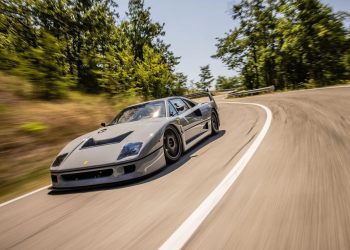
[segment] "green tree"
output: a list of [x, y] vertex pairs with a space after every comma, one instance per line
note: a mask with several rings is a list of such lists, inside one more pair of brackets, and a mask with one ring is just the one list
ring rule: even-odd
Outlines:
[[40, 32], [37, 38], [37, 47], [28, 49], [22, 56], [20, 60], [19, 65], [14, 71], [30, 80], [33, 84], [33, 90], [36, 95], [41, 98], [50, 99], [62, 97], [69, 86], [72, 83], [70, 78], [65, 75], [66, 65], [64, 58], [64, 54], [62, 52], [59, 41], [51, 35], [45, 32]]
[[20, 54], [26, 51], [32, 46], [36, 46], [36, 33], [33, 27], [33, 22], [31, 13], [32, 11], [30, 3], [25, 1], [16, 0], [12, 1], [5, 0], [0, 2], [0, 63], [0, 69], [5, 71], [10, 72], [19, 65], [19, 58]]
[[131, 42], [133, 51], [134, 52], [135, 60], [139, 60], [143, 61], [144, 57], [143, 55], [144, 49], [144, 45], [154, 49], [154, 42], [157, 37], [166, 35], [163, 29], [164, 25], [157, 22], [153, 22], [151, 18], [150, 7], [145, 8], [143, 0], [129, 0], [128, 11], [126, 14], [128, 18], [127, 22], [123, 22], [122, 26], [124, 30], [126, 35]]
[[180, 72], [176, 73], [175, 72], [174, 79], [174, 85], [173, 83], [171, 94], [174, 95], [183, 95], [187, 90], [187, 86], [188, 77], [184, 74]]
[[97, 64], [97, 69], [94, 73], [98, 75], [98, 82], [102, 90], [112, 96], [115, 95], [120, 95], [129, 92], [137, 92], [136, 86], [136, 82], [134, 81], [135, 69], [135, 62], [131, 47], [126, 37], [125, 37], [120, 29], [116, 29], [111, 35], [113, 38], [113, 44], [106, 49], [104, 55], [100, 55], [96, 58]]
[[170, 45], [164, 43], [161, 37], [165, 36], [164, 23], [154, 22], [151, 17], [151, 8], [144, 5], [144, 0], [130, 0], [129, 2], [127, 16], [129, 20], [122, 22], [122, 27], [132, 46], [135, 58], [135, 60], [139, 60], [143, 61], [143, 51], [144, 46], [147, 46], [162, 54], [162, 60], [168, 64], [173, 69], [174, 66], [178, 64], [179, 57], [175, 57], [173, 53], [170, 49]]
[[95, 73], [98, 68], [96, 58], [103, 55], [112, 42], [110, 34], [116, 29], [115, 19], [117, 16], [114, 10], [116, 4], [111, 0], [69, 0], [58, 1], [56, 0], [34, 0], [31, 6], [31, 15], [34, 27], [39, 27], [52, 35], [59, 40], [63, 48], [69, 68], [69, 74], [73, 76], [77, 81], [77, 89], [94, 93], [99, 91], [98, 77]]
[[217, 45], [218, 49], [214, 57], [221, 58], [228, 67], [232, 69], [241, 69], [241, 71], [246, 87], [250, 89], [268, 85], [275, 84], [275, 65], [276, 51], [275, 34], [274, 30], [276, 23], [275, 4], [268, 5], [267, 1], [259, 0], [243, 0], [238, 4], [233, 6], [232, 11], [232, 16], [234, 20], [239, 21], [239, 26], [223, 38], [219, 38]]
[[[135, 76], [134, 80], [138, 89], [142, 89], [141, 93], [145, 98], [149, 98], [150, 94], [154, 97], [159, 97], [164, 95], [168, 92], [170, 93], [173, 88], [174, 80], [176, 78], [173, 74], [174, 68], [178, 63], [178, 57], [175, 57], [172, 51], [170, 51], [170, 45], [165, 44], [162, 39], [165, 34], [164, 29], [164, 24], [152, 21], [151, 16], [150, 7], [146, 8], [143, 0], [130, 0], [129, 3], [127, 15], [128, 19], [122, 23], [121, 27], [131, 46], [134, 55], [135, 65]], [[148, 82], [144, 80], [148, 78]], [[147, 69], [151, 72], [146, 72]], [[154, 76], [158, 73], [157, 77]]]
[[98, 76], [94, 73], [98, 68], [96, 58], [99, 56], [103, 56], [108, 48], [112, 43], [111, 35], [116, 27], [115, 20], [116, 14], [112, 11], [116, 4], [111, 0], [99, 0], [95, 1], [75, 0], [68, 6], [71, 11], [72, 18], [69, 22], [69, 35], [67, 38], [70, 44], [67, 48], [67, 52], [70, 56], [71, 71], [75, 74], [78, 80], [78, 88], [90, 92], [99, 92]]
[[234, 20], [239, 22], [239, 25], [224, 37], [218, 39], [216, 57], [221, 59], [229, 68], [239, 70], [241, 74], [244, 86], [249, 89], [273, 85], [278, 89], [289, 88], [297, 88], [301, 86], [322, 86], [347, 77], [346, 64], [348, 52], [348, 38], [342, 22], [342, 16], [332, 12], [332, 9], [316, 0], [280, 0], [276, 1], [262, 0], [243, 0], [232, 7], [232, 16]]
[[233, 89], [239, 88], [240, 86], [240, 82], [239, 77], [235, 76], [232, 77], [218, 76], [216, 80], [216, 87], [215, 85], [216, 90]]
[[0, 26], [1, 36], [11, 43], [4, 48], [2, 52], [8, 48], [11, 52], [11, 46], [16, 49], [12, 54], [0, 53], [3, 61], [7, 61], [6, 65], [18, 65], [18, 58], [25, 54], [25, 60], [29, 59], [27, 51], [38, 48], [37, 33], [42, 31], [56, 38], [60, 44], [60, 48], [69, 67], [67, 71], [62, 71], [63, 77], [70, 75], [72, 79], [76, 79], [80, 90], [95, 92], [99, 92], [98, 76], [94, 72], [98, 69], [96, 59], [99, 55], [103, 55], [107, 47], [111, 45], [110, 33], [116, 28], [113, 9], [116, 6], [112, 0], [98, 0], [92, 1], [80, 0], [62, 1], [52, 0], [48, 1], [44, 0], [22, 1], [17, 0], [1, 2]]
[[157, 53], [154, 49], [144, 46], [143, 52], [144, 60], [138, 62], [135, 66], [135, 78], [136, 86], [139, 86], [145, 99], [147, 99], [152, 96], [156, 98], [159, 98], [165, 95], [166, 91], [166, 85], [172, 81], [172, 73], [169, 69], [169, 66], [165, 63], [162, 62], [161, 54]]
[[199, 89], [204, 91], [210, 88], [212, 83], [214, 80], [214, 78], [211, 73], [209, 63], [208, 65], [200, 67], [200, 71], [199, 78], [200, 76], [200, 81], [196, 83], [196, 87]]
[[106, 92], [110, 95], [118, 95], [126, 93], [137, 93], [142, 95], [146, 98], [159, 97], [169, 94], [183, 92], [181, 76], [174, 73], [175, 67], [178, 63], [179, 58], [174, 56], [169, 44], [164, 43], [162, 39], [165, 33], [163, 29], [164, 24], [152, 21], [150, 9], [145, 7], [143, 0], [130, 0], [127, 20], [117, 22], [118, 18], [116, 11], [117, 5], [114, 0], [32, 0], [28, 1], [12, 0], [2, 0], [0, 4], [0, 70], [26, 77], [31, 81], [39, 96], [43, 98], [52, 98], [61, 96], [68, 85], [79, 90], [93, 93]]
[[[286, 11], [286, 18], [289, 18], [293, 23], [294, 28], [298, 32], [298, 36], [294, 39], [293, 48], [302, 51], [302, 61], [300, 62], [307, 70], [305, 73], [305, 79], [297, 79], [302, 82], [314, 81], [317, 86], [322, 86], [343, 77], [344, 69], [341, 59], [345, 53], [346, 47], [346, 33], [341, 19], [333, 12], [331, 8], [323, 4], [317, 0], [292, 0], [288, 6], [288, 11]], [[287, 34], [286, 38], [292, 41], [292, 38]]]

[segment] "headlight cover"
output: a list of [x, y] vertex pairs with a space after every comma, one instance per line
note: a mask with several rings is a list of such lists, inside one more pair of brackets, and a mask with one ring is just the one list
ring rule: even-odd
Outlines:
[[124, 146], [121, 152], [118, 157], [118, 160], [122, 159], [126, 157], [133, 156], [138, 154], [142, 146], [142, 142], [137, 142], [135, 143], [129, 143], [125, 145]]
[[58, 167], [63, 161], [67, 156], [69, 154], [67, 153], [60, 155], [56, 157], [55, 161], [52, 163], [52, 167]]

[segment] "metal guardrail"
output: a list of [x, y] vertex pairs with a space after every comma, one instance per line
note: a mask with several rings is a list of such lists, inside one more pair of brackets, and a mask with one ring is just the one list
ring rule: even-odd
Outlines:
[[200, 92], [196, 93], [190, 94], [183, 96], [190, 99], [198, 98], [203, 97], [209, 96], [208, 95], [208, 93], [206, 92]]
[[230, 88], [232, 89], [219, 89], [215, 91], [217, 92], [233, 92], [237, 89], [233, 88]]
[[240, 97], [250, 95], [261, 93], [267, 93], [272, 92], [276, 89], [275, 88], [273, 84], [272, 86], [261, 88], [249, 90], [235, 92], [231, 92], [227, 95], [229, 96], [234, 97]]
[[239, 97], [243, 96], [256, 94], [259, 93], [267, 93], [272, 92], [276, 89], [275, 88], [272, 84], [272, 86], [261, 88], [251, 90], [239, 91], [238, 91], [234, 89], [227, 89], [215, 91], [209, 91], [211, 92], [203, 91], [194, 93], [183, 96], [186, 97], [190, 99], [192, 99], [204, 97], [208, 97], [208, 95], [212, 96], [216, 94], [217, 93], [222, 93], [229, 92], [228, 95], [229, 96]]
[[206, 91], [202, 91], [186, 95], [184, 97], [191, 99], [201, 98], [204, 97], [208, 97], [209, 99], [209, 101], [214, 101], [215, 103], [213, 96], [213, 92], [208, 90]]
[[[208, 96], [208, 92], [206, 91], [199, 91], [201, 92], [197, 92], [183, 96], [186, 97], [190, 99], [200, 98], [202, 97], [206, 97]], [[213, 96], [220, 94], [224, 94], [228, 92], [235, 92], [235, 89], [224, 89], [222, 90], [217, 90], [209, 91], [212, 97]]]
[[184, 95], [184, 97], [191, 99], [199, 98], [204, 97], [208, 97], [209, 93], [210, 95], [213, 93], [209, 92], [211, 93], [204, 91], [200, 91], [202, 92], [191, 93], [193, 94]]

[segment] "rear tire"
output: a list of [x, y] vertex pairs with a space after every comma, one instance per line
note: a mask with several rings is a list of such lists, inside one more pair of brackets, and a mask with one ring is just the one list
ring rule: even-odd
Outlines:
[[181, 157], [183, 149], [182, 148], [181, 138], [177, 131], [174, 127], [170, 126], [165, 130], [163, 138], [164, 152], [167, 163], [171, 163], [175, 162]]
[[216, 113], [216, 112], [213, 111], [211, 115], [211, 134], [214, 135], [218, 133], [219, 131], [219, 122], [218, 117]]

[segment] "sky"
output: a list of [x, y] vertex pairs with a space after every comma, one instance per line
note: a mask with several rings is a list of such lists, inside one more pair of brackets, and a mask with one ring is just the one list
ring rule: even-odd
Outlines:
[[[181, 57], [180, 62], [175, 71], [182, 72], [188, 76], [188, 80], [199, 81], [200, 66], [209, 64], [214, 78], [219, 75], [228, 76], [234, 76], [236, 72], [228, 69], [220, 60], [211, 58], [216, 50], [216, 37], [224, 37], [225, 33], [234, 27], [235, 23], [230, 16], [229, 11], [232, 4], [240, 2], [237, 0], [145, 0], [145, 6], [151, 7], [151, 16], [153, 20], [161, 23], [165, 23], [164, 29], [166, 33], [164, 40], [166, 43], [171, 44], [171, 49], [175, 55]], [[350, 0], [322, 0], [320, 1], [332, 7], [336, 11], [342, 10], [350, 11]], [[117, 0], [119, 6], [118, 10], [121, 18], [125, 18], [125, 10], [127, 12], [128, 0]]]

